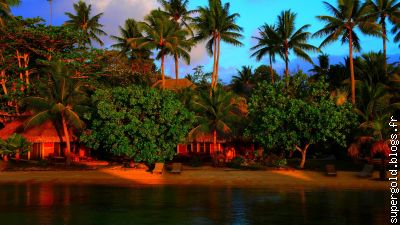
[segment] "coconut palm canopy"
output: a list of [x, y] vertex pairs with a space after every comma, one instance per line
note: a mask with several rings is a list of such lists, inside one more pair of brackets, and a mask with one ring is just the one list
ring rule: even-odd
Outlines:
[[102, 30], [103, 25], [99, 21], [103, 14], [104, 13], [95, 14], [97, 15], [92, 16], [92, 5], [87, 5], [84, 1], [80, 1], [72, 6], [74, 6], [75, 14], [68, 12], [64, 13], [70, 18], [65, 24], [74, 28], [80, 32], [80, 41], [79, 45], [82, 47], [86, 45], [92, 46], [92, 39], [99, 44], [104, 45], [103, 41], [101, 40], [99, 36], [107, 34]]
[[[268, 54], [259, 62], [249, 57], [242, 57], [249, 55], [249, 49], [255, 45], [255, 41], [250, 41], [251, 36], [257, 36], [257, 29], [266, 23], [272, 25], [276, 22], [276, 18], [280, 11], [290, 9], [292, 12], [297, 13], [296, 24], [297, 28], [305, 24], [309, 24], [312, 26], [306, 31], [313, 32], [321, 28], [322, 24], [320, 24], [315, 16], [320, 15], [331, 15], [322, 1], [312, 0], [311, 4], [307, 4], [307, 11], [304, 11], [304, 2], [293, 0], [275, 2], [273, 8], [269, 1], [230, 1], [231, 5], [230, 9], [231, 13], [239, 13], [241, 17], [236, 20], [237, 24], [243, 28], [242, 34], [245, 38], [240, 40], [244, 46], [231, 48], [229, 45], [221, 44], [222, 50], [220, 64], [219, 77], [225, 82], [229, 82], [235, 73], [237, 68], [243, 65], [251, 65], [254, 69], [261, 64], [269, 64], [269, 59]], [[104, 13], [98, 21], [105, 26], [101, 29], [105, 31], [110, 35], [119, 36], [118, 26], [123, 26], [126, 19], [131, 18], [138, 19], [149, 13], [152, 8], [148, 6], [147, 11], [143, 11], [141, 7], [136, 7], [134, 3], [121, 4], [116, 1], [89, 1], [92, 5], [92, 16], [100, 13]], [[44, 18], [49, 18], [49, 2], [46, 0], [38, 1], [22, 1], [18, 7], [12, 7], [13, 14], [17, 16], [21, 15], [40, 16]], [[213, 70], [213, 61], [202, 55], [203, 50], [199, 46], [192, 53], [191, 62], [190, 66], [180, 65], [180, 77], [191, 72], [193, 68], [199, 65], [203, 65], [207, 72]], [[53, 18], [53, 25], [60, 25], [66, 20], [64, 13], [55, 13], [58, 11], [66, 11], [75, 14], [71, 1], [59, 1], [53, 0], [54, 13]], [[344, 56], [348, 56], [348, 50], [338, 41], [322, 49], [324, 53], [329, 54], [333, 63], [342, 62]], [[398, 30], [393, 35], [391, 31], [395, 26], [386, 18], [388, 31], [387, 40], [387, 46], [388, 56], [392, 62], [399, 58], [396, 51], [399, 47], [399, 43], [394, 43], [394, 38], [396, 34], [400, 34]], [[382, 49], [382, 37], [370, 37], [358, 32], [360, 41], [363, 46], [363, 53]], [[298, 57], [293, 54], [289, 56], [290, 60], [289, 66], [290, 72], [299, 68], [306, 72], [313, 67], [310, 63], [297, 59]], [[189, 0], [187, 5], [185, 5], [188, 11], [196, 10], [198, 6], [206, 6], [209, 1], [201, 1]], [[276, 62], [273, 67], [280, 76], [284, 71], [285, 62], [277, 55]], [[173, 75], [175, 70], [173, 59], [166, 61], [166, 73]], [[116, 43], [110, 39], [105, 36], [99, 36], [104, 43], [108, 47]], [[159, 4], [151, 4], [159, 1], [155, 0], [149, 0], [147, 4], [163, 10], [163, 6]], [[308, 43], [318, 47], [322, 40], [312, 38]], [[317, 62], [317, 57], [320, 53], [308, 52], [313, 61]], [[328, 2], [336, 6], [336, 0]], [[190, 15], [190, 17], [195, 17], [196, 13]], [[167, 2], [173, 2], [175, 1], [165, 0]], [[185, 4], [185, 0], [179, 1]], [[133, 10], [124, 10], [128, 8]]]
[[16, 6], [17, 6], [22, 3], [21, 2], [20, 0], [0, 0], [0, 26], [4, 26], [6, 21], [13, 18], [13, 17], [11, 13], [11, 7]]

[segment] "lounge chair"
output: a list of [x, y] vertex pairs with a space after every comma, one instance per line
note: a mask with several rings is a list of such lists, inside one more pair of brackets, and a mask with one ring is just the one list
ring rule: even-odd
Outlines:
[[332, 164], [327, 164], [326, 167], [326, 175], [329, 176], [337, 176], [337, 174], [335, 166]]
[[182, 164], [180, 163], [173, 163], [172, 166], [171, 174], [172, 173], [180, 174], [182, 170]]
[[373, 165], [371, 164], [366, 164], [363, 168], [363, 170], [357, 174], [358, 177], [362, 177], [366, 178], [367, 177], [372, 177], [373, 171]]
[[152, 172], [154, 174], [158, 173], [161, 174], [163, 173], [164, 167], [164, 163], [157, 163], [156, 162], [155, 167]]

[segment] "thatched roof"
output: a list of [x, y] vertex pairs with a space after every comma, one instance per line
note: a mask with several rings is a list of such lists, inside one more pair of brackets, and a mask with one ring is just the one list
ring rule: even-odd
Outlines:
[[[23, 136], [30, 142], [34, 143], [53, 142], [60, 142], [60, 138], [56, 129], [52, 121], [47, 121], [40, 125], [24, 130], [23, 120], [15, 120], [4, 125], [6, 126], [2, 129], [0, 129], [0, 139], [4, 140], [15, 133], [21, 134]], [[71, 141], [75, 137], [70, 137]], [[62, 137], [64, 142], [66, 138]], [[63, 133], [60, 134], [63, 135]]]
[[[165, 89], [172, 90], [177, 90], [187, 88], [194, 88], [195, 86], [191, 81], [186, 78], [182, 78], [184, 79], [177, 79], [179, 80], [173, 79], [166, 79], [165, 82]], [[160, 80], [158, 81], [151, 86], [156, 87], [158, 86], [161, 87], [162, 83], [162, 80]]]
[[[213, 143], [214, 139], [213, 135], [211, 134], [207, 134], [202, 132], [195, 135], [189, 135], [189, 136], [187, 140], [189, 142], [197, 142], [201, 143], [204, 142], [209, 143]], [[218, 136], [217, 137], [217, 143], [226, 143], [227, 141], [227, 139], [226, 139], [220, 135]]]

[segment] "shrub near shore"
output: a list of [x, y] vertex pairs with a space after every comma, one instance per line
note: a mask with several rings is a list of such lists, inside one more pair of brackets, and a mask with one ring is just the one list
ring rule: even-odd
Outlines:
[[86, 145], [96, 150], [108, 151], [115, 155], [122, 156], [132, 159], [137, 162], [143, 161], [149, 163], [171, 159], [176, 153], [176, 147], [185, 137], [192, 125], [194, 117], [176, 98], [172, 92], [158, 90], [140, 86], [132, 86], [128, 87], [121, 87], [110, 89], [98, 89], [92, 97], [92, 100], [96, 111], [85, 116], [89, 121], [89, 128], [81, 138]]

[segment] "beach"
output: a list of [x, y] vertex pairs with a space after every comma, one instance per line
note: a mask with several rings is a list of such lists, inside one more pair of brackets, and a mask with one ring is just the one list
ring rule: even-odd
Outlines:
[[183, 170], [181, 174], [172, 174], [168, 172], [161, 174], [152, 174], [144, 170], [132, 169], [124, 169], [120, 167], [93, 170], [71, 171], [14, 171], [0, 172], [0, 184], [25, 183], [46, 183], [61, 184], [94, 185], [129, 186], [169, 185], [186, 186], [204, 186], [250, 188], [262, 188], [282, 190], [291, 189], [351, 189], [374, 190], [384, 190], [389, 188], [389, 181], [377, 181], [379, 172], [375, 171], [372, 178], [361, 178], [357, 177], [357, 172], [339, 171], [337, 177], [328, 177], [323, 172], [317, 171], [291, 170], [244, 171], [222, 168], [202, 167], [193, 169], [189, 167]]

